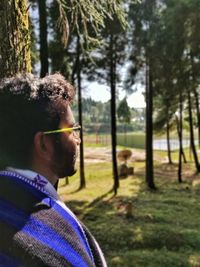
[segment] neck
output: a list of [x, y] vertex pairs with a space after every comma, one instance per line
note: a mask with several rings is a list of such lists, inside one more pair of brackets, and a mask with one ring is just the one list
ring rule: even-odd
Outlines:
[[38, 173], [42, 175], [54, 186], [58, 180], [60, 178], [49, 168], [44, 168], [44, 165], [41, 166], [40, 164], [32, 164], [31, 168], [29, 168], [33, 171]]

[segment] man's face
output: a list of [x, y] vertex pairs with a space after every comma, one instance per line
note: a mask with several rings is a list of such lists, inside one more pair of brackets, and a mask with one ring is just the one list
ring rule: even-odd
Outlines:
[[[68, 132], [64, 132], [62, 133], [57, 134], [56, 138], [54, 138], [54, 150], [52, 162], [52, 169], [56, 175], [60, 178], [62, 178], [67, 176], [71, 176], [76, 172], [76, 168], [75, 165], [78, 154], [78, 147], [80, 143], [80, 140], [79, 135], [75, 132], [70, 133]], [[63, 109], [59, 126], [60, 130], [62, 128], [66, 128], [73, 127], [75, 123], [75, 122], [72, 111], [69, 105], [67, 107]]]

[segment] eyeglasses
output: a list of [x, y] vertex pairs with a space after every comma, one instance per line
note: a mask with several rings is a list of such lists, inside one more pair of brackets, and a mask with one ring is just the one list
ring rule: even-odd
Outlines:
[[70, 128], [65, 128], [49, 131], [45, 131], [44, 133], [45, 135], [57, 133], [68, 132], [70, 133], [75, 132], [76, 132], [78, 135], [81, 128], [81, 127], [80, 125], [76, 125]]

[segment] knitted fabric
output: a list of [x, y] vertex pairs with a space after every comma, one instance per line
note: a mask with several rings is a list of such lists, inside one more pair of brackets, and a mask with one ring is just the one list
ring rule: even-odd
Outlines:
[[11, 172], [0, 172], [0, 266], [9, 267], [27, 266], [28, 267], [41, 267], [45, 266], [54, 267], [64, 266], [87, 267], [105, 267], [106, 265], [96, 242], [85, 226], [81, 226], [80, 222], [56, 202], [52, 197], [24, 181], [22, 176], [15, 177]]

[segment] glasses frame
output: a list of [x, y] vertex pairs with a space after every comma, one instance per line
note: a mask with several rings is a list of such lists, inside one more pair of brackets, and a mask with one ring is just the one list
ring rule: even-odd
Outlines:
[[57, 129], [58, 130], [47, 131], [43, 132], [45, 135], [57, 133], [67, 132], [71, 133], [75, 131], [79, 131], [81, 130], [81, 126], [79, 125], [78, 125], [71, 127], [67, 128]]

